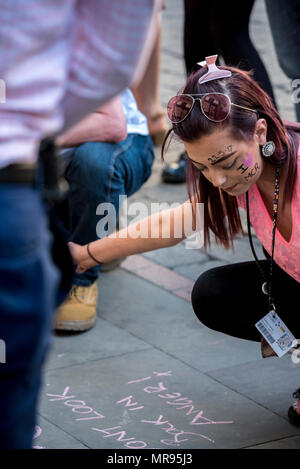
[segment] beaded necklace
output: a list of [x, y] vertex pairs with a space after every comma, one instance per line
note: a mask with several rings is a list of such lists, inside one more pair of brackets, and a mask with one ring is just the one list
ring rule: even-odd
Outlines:
[[248, 236], [252, 252], [255, 259], [257, 265], [262, 275], [264, 282], [262, 286], [262, 290], [264, 294], [268, 295], [269, 310], [275, 310], [274, 300], [273, 293], [273, 274], [274, 256], [275, 244], [276, 230], [278, 214], [279, 193], [280, 185], [280, 167], [276, 167], [275, 174], [274, 192], [273, 203], [273, 218], [272, 241], [272, 252], [270, 262], [270, 269], [269, 280], [267, 279], [265, 274], [260, 264], [255, 251], [253, 244], [250, 226], [249, 201], [248, 190], [246, 194], [247, 212], [247, 220]]

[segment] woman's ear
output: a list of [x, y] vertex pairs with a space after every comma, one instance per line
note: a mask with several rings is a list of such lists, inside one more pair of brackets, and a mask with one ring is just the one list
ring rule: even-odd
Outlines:
[[266, 143], [267, 139], [267, 123], [265, 119], [261, 118], [256, 122], [254, 135], [256, 140], [259, 145], [263, 145]]

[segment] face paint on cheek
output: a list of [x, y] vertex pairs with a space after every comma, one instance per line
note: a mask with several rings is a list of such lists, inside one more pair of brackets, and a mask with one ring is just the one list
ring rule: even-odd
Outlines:
[[242, 164], [237, 168], [238, 172], [240, 170], [243, 175], [249, 168], [253, 163], [253, 159], [252, 155], [247, 152], [246, 153], [247, 160], [246, 158], [242, 158]]
[[249, 167], [252, 166], [253, 162], [253, 158], [252, 155], [247, 152], [246, 151], [246, 155], [247, 159], [243, 158], [242, 161], [245, 165]]
[[260, 169], [260, 167], [258, 163], [256, 163], [253, 168], [250, 169], [250, 171], [246, 177], [245, 175], [245, 179], [248, 183], [249, 179], [250, 179], [257, 174], [257, 173]]
[[238, 172], [239, 170], [243, 173], [242, 174], [244, 174], [244, 172], [248, 170], [249, 169], [248, 165], [247, 167], [244, 167], [243, 162], [237, 169]]

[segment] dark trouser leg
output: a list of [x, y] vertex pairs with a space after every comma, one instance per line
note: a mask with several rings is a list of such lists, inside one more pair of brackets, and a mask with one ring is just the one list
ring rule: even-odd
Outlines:
[[[192, 302], [194, 310], [199, 320], [208, 327], [232, 336], [249, 340], [259, 341], [261, 337], [254, 325], [260, 319], [268, 313], [268, 305], [267, 296], [263, 294], [261, 288], [263, 280], [255, 262], [247, 262], [228, 265], [209, 270], [200, 276], [194, 286], [192, 293]], [[295, 312], [294, 302], [298, 300], [300, 293], [300, 284], [275, 265], [274, 276], [274, 288], [277, 310], [278, 314], [296, 337], [300, 337], [300, 317]], [[261, 265], [267, 276], [269, 272], [269, 260], [261, 261]]]
[[229, 0], [225, 2], [220, 2], [216, 0], [212, 0], [207, 3], [196, 0], [185, 0], [184, 41], [184, 55], [186, 70], [189, 73], [198, 69], [197, 62], [204, 60], [206, 56], [217, 54], [222, 56], [226, 64], [240, 67], [247, 70], [253, 69], [256, 80], [269, 95], [275, 104], [275, 100], [271, 83], [264, 65], [260, 57], [249, 36], [249, 22], [254, 0], [246, 0], [238, 4], [233, 0]]
[[266, 5], [271, 29], [278, 59], [280, 65], [285, 74], [292, 80], [291, 92], [295, 106], [296, 113], [298, 122], [300, 122], [300, 39], [300, 4], [299, 0], [266, 0]]
[[36, 416], [37, 399], [41, 381], [42, 366], [50, 340], [54, 310], [56, 306], [59, 280], [59, 274], [50, 257], [51, 239], [47, 226], [42, 205], [37, 191], [26, 187], [0, 184], [0, 217], [1, 221], [0, 240], [0, 339], [4, 341], [6, 346], [6, 363], [0, 363], [0, 448], [19, 449], [27, 449], [31, 448]]

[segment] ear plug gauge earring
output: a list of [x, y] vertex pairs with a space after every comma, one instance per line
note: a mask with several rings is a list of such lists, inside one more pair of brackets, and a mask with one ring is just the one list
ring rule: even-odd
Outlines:
[[273, 141], [269, 141], [262, 145], [261, 150], [263, 156], [268, 158], [273, 155], [273, 154], [275, 151], [275, 145]]

